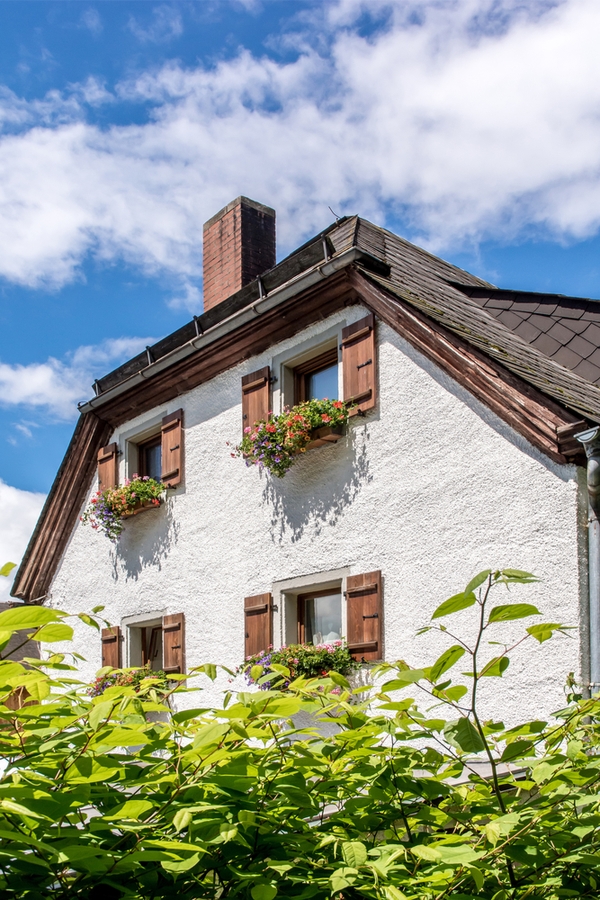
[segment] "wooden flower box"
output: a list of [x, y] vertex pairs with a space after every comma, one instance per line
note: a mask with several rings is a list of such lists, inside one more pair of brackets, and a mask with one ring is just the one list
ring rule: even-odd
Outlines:
[[326, 426], [328, 425], [312, 430], [311, 440], [306, 446], [306, 450], [328, 445], [337, 442], [344, 435], [345, 429], [343, 425], [337, 426]]
[[146, 511], [159, 509], [161, 504], [155, 504], [149, 500], [144, 501], [139, 501], [134, 507], [129, 509], [121, 515], [121, 518], [127, 518]]

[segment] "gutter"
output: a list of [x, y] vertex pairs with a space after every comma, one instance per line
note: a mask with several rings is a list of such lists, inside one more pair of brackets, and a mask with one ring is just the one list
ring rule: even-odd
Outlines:
[[79, 406], [80, 413], [84, 414], [96, 410], [116, 397], [130, 390], [196, 352], [204, 349], [238, 328], [256, 319], [256, 317], [270, 311], [295, 296], [332, 275], [355, 263], [362, 263], [368, 268], [381, 269], [385, 264], [377, 257], [356, 247], [352, 247], [336, 256], [326, 260], [271, 291], [241, 310], [231, 315], [181, 346], [176, 348], [155, 362], [149, 362], [148, 366], [111, 388]]
[[589, 691], [591, 697], [600, 691], [600, 425], [576, 435], [576, 439], [583, 445], [587, 459], [587, 479], [589, 516], [588, 521], [589, 616], [589, 648], [590, 660]]

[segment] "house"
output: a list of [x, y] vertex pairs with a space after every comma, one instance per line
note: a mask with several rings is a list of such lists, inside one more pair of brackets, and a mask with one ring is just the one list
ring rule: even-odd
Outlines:
[[[95, 396], [80, 406], [80, 419], [15, 580], [14, 596], [78, 613], [102, 603], [111, 626], [94, 642], [84, 625], [76, 630], [88, 678], [102, 665], [150, 665], [180, 672], [210, 660], [233, 668], [253, 651], [314, 635], [344, 635], [357, 658], [431, 662], [446, 645], [441, 634], [414, 639], [437, 605], [482, 568], [511, 566], [536, 573], [543, 581], [511, 596], [538, 605], [545, 620], [578, 626], [573, 638], [561, 638], [527, 649], [528, 668], [518, 656], [504, 713], [515, 718], [546, 713], [562, 705], [564, 677], [572, 670], [587, 684], [598, 681], [598, 539], [595, 512], [596, 423], [600, 423], [600, 304], [592, 300], [499, 289], [357, 216], [342, 218], [276, 265], [274, 210], [241, 196], [211, 219], [204, 227], [204, 313], [95, 383]], [[275, 479], [230, 454], [246, 425], [324, 390], [354, 404], [346, 435], [309, 450], [283, 479]], [[116, 546], [78, 521], [97, 485], [111, 486], [140, 471], [155, 473], [171, 486], [162, 507], [129, 519]], [[493, 716], [504, 682], [492, 678], [484, 700]], [[589, 549], [586, 450], [592, 499]]]

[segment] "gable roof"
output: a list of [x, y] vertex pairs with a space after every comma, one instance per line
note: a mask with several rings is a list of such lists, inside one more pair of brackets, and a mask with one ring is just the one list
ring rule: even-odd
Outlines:
[[[97, 452], [117, 425], [187, 391], [350, 303], [363, 303], [552, 458], [560, 462], [578, 458], [581, 449], [572, 435], [586, 427], [587, 421], [600, 422], [600, 379], [587, 379], [582, 363], [595, 364], [594, 350], [573, 340], [580, 335], [594, 336], [599, 302], [562, 297], [545, 303], [536, 295], [503, 291], [360, 217], [349, 217], [329, 227], [255, 281], [96, 382], [95, 397], [80, 406], [81, 417], [15, 579], [13, 594], [32, 602], [48, 590], [93, 478]], [[544, 316], [549, 326], [544, 332], [534, 315]], [[588, 323], [578, 334], [571, 326], [574, 321]], [[542, 336], [551, 337], [560, 347], [543, 343]], [[586, 358], [561, 354], [561, 348]]]

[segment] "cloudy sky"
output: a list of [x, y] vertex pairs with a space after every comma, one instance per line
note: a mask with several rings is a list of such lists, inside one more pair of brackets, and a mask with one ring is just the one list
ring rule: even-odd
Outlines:
[[202, 310], [201, 248], [202, 222], [241, 192], [277, 208], [279, 257], [330, 223], [333, 215], [360, 213], [502, 286], [600, 297], [600, 53], [600, 3], [596, 0], [213, 0], [190, 2], [48, 2], [1, 0], [0, 5], [0, 561], [19, 558], [74, 427], [77, 401], [91, 396], [91, 381]]

